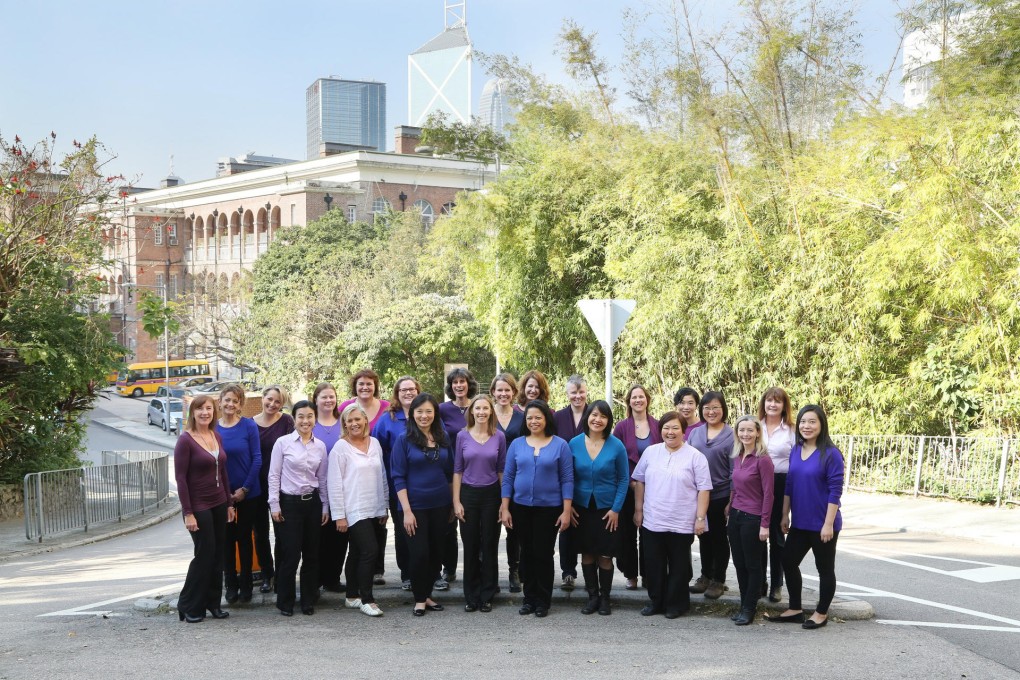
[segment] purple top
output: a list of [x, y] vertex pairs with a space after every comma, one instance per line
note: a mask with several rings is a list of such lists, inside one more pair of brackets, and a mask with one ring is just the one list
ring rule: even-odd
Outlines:
[[583, 433], [583, 415], [575, 424], [572, 410], [570, 404], [564, 408], [554, 413], [554, 419], [557, 430], [557, 435], [566, 442], [568, 442], [578, 435]]
[[266, 427], [262, 427], [256, 422], [258, 427], [261, 455], [260, 481], [262, 493], [268, 493], [268, 476], [272, 452], [277, 439], [294, 431], [294, 422], [291, 415], [283, 413], [276, 422]]
[[215, 456], [204, 448], [188, 431], [177, 439], [174, 454], [174, 465], [179, 497], [184, 515], [210, 509], [226, 503], [232, 504], [229, 499], [231, 492], [227, 473], [226, 456], [219, 434], [214, 432], [214, 436], [218, 447], [218, 455]]
[[733, 462], [731, 501], [731, 507], [749, 514], [761, 517], [760, 527], [769, 528], [774, 495], [774, 466], [768, 455], [748, 455], [743, 460], [738, 456]]
[[561, 507], [564, 500], [573, 498], [573, 456], [566, 441], [553, 435], [549, 444], [539, 449], [530, 445], [525, 437], [518, 437], [507, 450], [501, 497], [512, 499], [514, 503], [532, 507]]
[[484, 487], [496, 484], [499, 480], [499, 474], [504, 471], [506, 456], [506, 439], [502, 431], [497, 429], [494, 435], [488, 438], [484, 444], [478, 443], [466, 428], [459, 433], [456, 444], [454, 462], [454, 474], [462, 474], [462, 483], [474, 487]]
[[467, 426], [466, 415], [466, 406], [463, 410], [452, 401], [449, 401], [439, 404], [439, 416], [449, 439], [449, 445], [452, 450], [457, 440], [458, 433]]
[[[824, 524], [828, 503], [840, 505], [844, 475], [844, 460], [840, 451], [833, 446], [825, 452], [825, 465], [821, 463], [822, 451], [815, 450], [805, 461], [801, 459], [802, 445], [795, 445], [791, 451], [790, 464], [786, 485], [785, 495], [789, 497], [792, 517], [791, 527], [818, 533]], [[834, 532], [840, 531], [842, 525], [841, 512], [837, 509], [833, 525]]]
[[622, 441], [627, 451], [630, 473], [631, 475], [644, 450], [650, 445], [662, 443], [658, 420], [648, 414], [649, 436], [640, 442], [644, 443], [640, 445], [635, 432], [635, 422], [632, 416], [621, 421], [614, 427], [613, 435]]
[[705, 421], [700, 421], [696, 423], [688, 426], [684, 433], [684, 440], [688, 442], [690, 436], [697, 428], [705, 426]]
[[724, 425], [722, 429], [713, 439], [709, 440], [707, 426], [694, 428], [687, 431], [687, 443], [703, 453], [708, 463], [711, 475], [713, 489], [710, 495], [711, 499], [729, 498], [732, 472], [732, 461], [731, 456], [734, 445], [734, 432], [730, 426]]
[[698, 495], [702, 491], [711, 491], [712, 484], [708, 465], [703, 454], [688, 444], [670, 454], [665, 444], [657, 444], [648, 448], [636, 467], [632, 477], [636, 481], [644, 484], [642, 526], [650, 531], [694, 534]]
[[313, 437], [321, 441], [326, 447], [327, 454], [332, 451], [336, 443], [342, 437], [342, 426], [338, 419], [337, 422], [330, 426], [323, 426], [317, 420], [313, 428], [312, 433]]
[[[372, 430], [383, 415], [388, 413], [389, 404], [388, 400], [380, 399], [380, 407], [374, 418], [373, 417], [369, 423], [369, 430]], [[355, 402], [357, 398], [351, 398], [341, 403], [338, 407], [338, 411], [342, 414], [343, 410], [349, 405]], [[330, 452], [332, 452], [332, 448], [329, 448]]]

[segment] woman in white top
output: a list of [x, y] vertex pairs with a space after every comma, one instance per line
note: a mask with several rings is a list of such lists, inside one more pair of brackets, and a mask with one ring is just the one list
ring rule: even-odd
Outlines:
[[648, 446], [631, 476], [635, 483], [635, 501], [634, 522], [641, 530], [640, 540], [645, 549], [645, 573], [650, 603], [640, 611], [644, 617], [663, 613], [667, 619], [678, 618], [690, 609], [690, 595], [687, 585], [692, 577], [691, 548], [695, 535], [700, 536], [708, 530], [707, 514], [712, 483], [707, 460], [699, 450], [684, 442], [681, 416], [674, 410], [662, 416], [659, 422], [663, 443]]
[[[346, 604], [347, 608], [358, 608], [367, 615], [375, 617], [384, 614], [375, 602], [373, 591], [375, 564], [380, 547], [375, 525], [387, 522], [388, 492], [382, 450], [379, 441], [369, 435], [369, 420], [365, 411], [356, 401], [345, 407], [340, 418], [343, 434], [329, 454], [328, 488], [331, 514], [338, 532], [349, 534], [348, 582]], [[351, 565], [355, 566], [355, 574], [351, 574]]]
[[[784, 388], [772, 387], [765, 391], [759, 402], [758, 418], [762, 425], [762, 441], [774, 466], [774, 498], [769, 533], [768, 550], [762, 549], [762, 578], [761, 593], [767, 593], [770, 602], [778, 602], [782, 600], [783, 575], [782, 558], [786, 537], [781, 530], [782, 507], [791, 450], [795, 443], [795, 433], [790, 399]], [[766, 565], [770, 567], [771, 589], [766, 578]]]

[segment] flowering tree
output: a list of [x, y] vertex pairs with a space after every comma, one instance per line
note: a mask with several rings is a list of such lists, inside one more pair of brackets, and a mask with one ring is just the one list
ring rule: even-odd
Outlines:
[[25, 473], [75, 464], [85, 430], [78, 417], [92, 406], [106, 373], [114, 369], [123, 350], [115, 344], [106, 317], [90, 313], [101, 286], [95, 272], [102, 263], [103, 239], [108, 227], [103, 210], [113, 198], [114, 184], [119, 178], [102, 174], [101, 145], [94, 139], [84, 143], [74, 142], [72, 151], [59, 161], [54, 160], [55, 133], [50, 138], [30, 148], [17, 137], [11, 142], [0, 138], [0, 481], [16, 481]]

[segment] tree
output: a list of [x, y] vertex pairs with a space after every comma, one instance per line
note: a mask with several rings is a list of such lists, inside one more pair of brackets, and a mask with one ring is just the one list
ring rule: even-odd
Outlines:
[[59, 163], [53, 160], [52, 139], [28, 148], [17, 136], [12, 143], [0, 138], [0, 481], [17, 482], [25, 473], [75, 465], [86, 427], [79, 419], [92, 405], [107, 373], [115, 369], [124, 350], [115, 344], [106, 317], [88, 312], [101, 288], [95, 273], [102, 263], [102, 243], [107, 223], [102, 210], [110, 203], [114, 178], [102, 175], [101, 145], [94, 139], [78, 144]]
[[430, 147], [435, 155], [451, 155], [461, 160], [469, 159], [487, 163], [493, 163], [504, 154], [508, 147], [505, 137], [488, 125], [483, 123], [476, 117], [468, 124], [458, 121], [450, 121], [446, 112], [436, 111], [428, 116], [422, 129], [421, 141], [424, 146]]

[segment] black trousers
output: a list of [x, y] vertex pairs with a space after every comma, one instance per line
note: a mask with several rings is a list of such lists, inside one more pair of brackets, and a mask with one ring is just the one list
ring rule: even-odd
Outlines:
[[458, 521], [448, 523], [442, 551], [441, 570], [436, 570], [435, 578], [441, 577], [441, 571], [445, 571], [450, 576], [456, 574], [459, 557]]
[[[396, 559], [401, 581], [405, 581], [410, 579], [408, 547], [406, 534], [403, 529], [403, 515], [401, 507], [394, 492], [390, 497], [390, 513], [394, 527], [393, 536]], [[380, 551], [384, 553], [385, 549], [385, 542], [380, 546]]]
[[727, 529], [734, 565], [737, 575], [741, 601], [741, 610], [754, 611], [757, 607], [763, 575], [761, 556], [764, 544], [759, 538], [762, 517], [731, 508]]
[[364, 604], [374, 603], [373, 583], [376, 572], [377, 558], [380, 551], [377, 528], [379, 524], [379, 518], [365, 518], [348, 527], [349, 543], [349, 550], [346, 569], [347, 577], [347, 586], [346, 597], [350, 599], [360, 598]]
[[638, 530], [633, 521], [635, 506], [634, 489], [628, 486], [627, 494], [619, 516], [620, 547], [620, 551], [617, 557], [617, 566], [627, 579], [636, 579], [639, 575], [644, 575], [643, 561], [639, 555]]
[[461, 502], [464, 508], [464, 520], [461, 524], [460, 532], [464, 547], [463, 585], [466, 603], [478, 605], [491, 601], [495, 596], [498, 583], [498, 565], [499, 509], [501, 502], [501, 491], [499, 483], [483, 487], [477, 487], [461, 484]]
[[[263, 495], [253, 499], [254, 509], [252, 527], [255, 535], [254, 548], [264, 581], [275, 575], [274, 556], [270, 541], [270, 527], [271, 523], [267, 492], [268, 482], [263, 487]], [[275, 524], [273, 530], [275, 538]]]
[[320, 527], [319, 554], [319, 585], [334, 590], [342, 581], [342, 574], [348, 547], [348, 535], [336, 530], [335, 522], [331, 516], [330, 521]]
[[505, 529], [506, 533], [505, 548], [509, 572], [519, 572], [520, 558], [520, 544], [516, 529]]
[[728, 497], [710, 500], [707, 513], [708, 530], [699, 536], [699, 549], [701, 560], [701, 575], [710, 580], [724, 583], [730, 556], [726, 525], [725, 507], [728, 502]]
[[789, 591], [789, 608], [795, 610], [802, 609], [802, 579], [799, 566], [809, 551], [813, 553], [816, 567], [819, 577], [819, 599], [814, 611], [826, 615], [836, 590], [835, 561], [838, 532], [834, 533], [833, 537], [827, 544], [821, 541], [820, 532], [791, 528], [788, 534], [783, 556], [783, 564]]
[[559, 563], [562, 577], [569, 575], [577, 578], [578, 551], [575, 538], [575, 532], [572, 526], [559, 534], [558, 544], [559, 552]]
[[431, 597], [436, 576], [441, 566], [448, 533], [449, 518], [451, 510], [450, 505], [436, 508], [412, 510], [418, 526], [413, 536], [406, 536], [409, 556], [409, 569], [414, 597], [416, 603], [423, 603]]
[[558, 529], [555, 522], [562, 513], [562, 506], [542, 507], [512, 504], [511, 509], [512, 520], [521, 545], [520, 574], [523, 587], [524, 603], [534, 607], [548, 609], [551, 605], [551, 600], [554, 576], [554, 554]]
[[[252, 538], [254, 517], [257, 511], [256, 499], [246, 499], [235, 504], [235, 522], [226, 524], [225, 546], [223, 557], [223, 570], [227, 590], [251, 594], [253, 586], [252, 573], [253, 543]], [[240, 573], [235, 567], [235, 553], [240, 558]]]
[[194, 556], [190, 563], [184, 585], [179, 596], [178, 611], [195, 616], [203, 615], [206, 609], [218, 609], [221, 603], [222, 591], [222, 563], [226, 533], [227, 505], [223, 504], [210, 509], [193, 513], [199, 528], [190, 534], [194, 544]]
[[774, 496], [769, 528], [768, 549], [762, 551], [761, 560], [762, 569], [761, 570], [763, 586], [767, 585], [766, 578], [766, 566], [768, 566], [771, 576], [770, 581], [772, 590], [782, 587], [784, 582], [782, 560], [786, 537], [781, 528], [782, 515], [787, 473], [774, 473]]
[[691, 552], [694, 536], [690, 534], [652, 531], [642, 527], [640, 531], [645, 560], [645, 577], [651, 606], [658, 611], [666, 613], [686, 613], [690, 608], [690, 597], [688, 585], [693, 575]]
[[301, 567], [300, 580], [301, 584], [300, 603], [303, 609], [314, 605], [318, 598], [319, 577], [320, 527], [323, 509], [318, 493], [311, 494], [311, 499], [302, 501], [301, 497], [280, 493], [280, 507], [283, 521], [277, 524], [278, 540], [278, 554], [276, 578], [277, 606], [280, 610], [293, 611], [296, 597], [296, 578], [299, 562]]
[[376, 536], [376, 541], [378, 548], [377, 554], [373, 568], [373, 573], [381, 575], [385, 573], [385, 551], [388, 535], [388, 530], [387, 525], [376, 521], [373, 526]]

